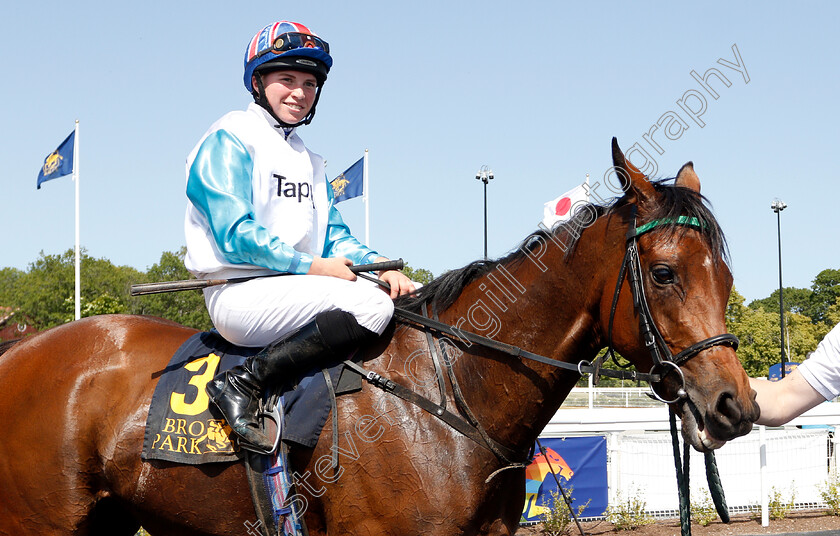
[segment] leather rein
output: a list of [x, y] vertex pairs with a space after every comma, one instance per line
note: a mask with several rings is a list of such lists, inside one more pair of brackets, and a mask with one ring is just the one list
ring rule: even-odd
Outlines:
[[[514, 357], [530, 360], [583, 374], [593, 374], [596, 383], [600, 376], [649, 382], [654, 397], [665, 403], [673, 403], [687, 397], [684, 377], [679, 367], [693, 357], [712, 347], [726, 345], [737, 349], [739, 341], [736, 336], [728, 333], [714, 336], [698, 342], [674, 355], [670, 351], [654, 321], [645, 295], [637, 239], [641, 235], [659, 226], [668, 224], [700, 228], [704, 227], [697, 218], [684, 216], [673, 219], [656, 220], [637, 227], [635, 223], [626, 234], [626, 250], [612, 301], [608, 331], [609, 348], [592, 363], [585, 360], [575, 364], [540, 355], [469, 331], [463, 330], [429, 317], [424, 303], [422, 315], [397, 307], [394, 314], [398, 321], [425, 332], [436, 374], [441, 403], [436, 403], [393, 381], [348, 360], [343, 363], [359, 374], [371, 384], [411, 403], [432, 414], [475, 442], [491, 451], [508, 465], [490, 475], [488, 481], [501, 470], [527, 466], [532, 453], [513, 449], [493, 440], [475, 417], [464, 398], [440, 335], [445, 335]], [[624, 278], [628, 279], [634, 305], [639, 315], [640, 335], [652, 358], [653, 366], [648, 374], [632, 370], [617, 370], [601, 368], [608, 355], [615, 359], [612, 340], [613, 322]], [[675, 399], [668, 400], [659, 395], [653, 387], [667, 375], [675, 370], [682, 384]], [[457, 408], [463, 416], [447, 410], [446, 384], [443, 375], [444, 369], [449, 378]], [[440, 359], [438, 349], [443, 356], [443, 364]], [[436, 341], [432, 333], [439, 333]]]

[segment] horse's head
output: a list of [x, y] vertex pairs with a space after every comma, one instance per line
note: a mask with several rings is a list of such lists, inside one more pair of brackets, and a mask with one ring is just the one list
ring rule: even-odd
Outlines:
[[612, 341], [616, 349], [644, 372], [650, 370], [662, 378], [651, 385], [656, 393], [681, 417], [683, 438], [696, 449], [702, 451], [718, 448], [726, 441], [749, 432], [760, 413], [749, 380], [736, 355], [737, 339], [726, 334], [725, 311], [733, 280], [725, 259], [726, 247], [722, 232], [700, 193], [700, 182], [690, 162], [682, 167], [673, 185], [651, 183], [623, 154], [613, 138], [614, 168], [627, 195], [610, 211], [623, 216], [612, 223], [627, 231], [624, 275], [614, 312], [612, 293], [605, 293], [601, 306], [603, 326], [613, 323]]

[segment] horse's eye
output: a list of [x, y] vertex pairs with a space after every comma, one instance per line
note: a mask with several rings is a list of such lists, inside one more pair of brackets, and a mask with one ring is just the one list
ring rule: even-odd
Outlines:
[[674, 273], [670, 268], [666, 266], [659, 265], [652, 267], [651, 272], [652, 276], [655, 282], [661, 284], [670, 284], [674, 282]]

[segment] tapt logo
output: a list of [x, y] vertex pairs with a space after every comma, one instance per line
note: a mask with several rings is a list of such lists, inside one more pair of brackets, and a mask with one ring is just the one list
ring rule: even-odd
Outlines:
[[311, 199], [311, 185], [307, 182], [295, 182], [289, 181], [286, 177], [276, 174], [272, 176], [278, 179], [277, 193], [278, 197], [293, 198], [297, 198], [299, 204], [304, 198]]

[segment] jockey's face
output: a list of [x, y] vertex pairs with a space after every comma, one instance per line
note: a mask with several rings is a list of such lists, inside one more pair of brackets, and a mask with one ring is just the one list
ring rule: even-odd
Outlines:
[[273, 71], [263, 74], [263, 81], [267, 101], [278, 118], [287, 124], [295, 124], [301, 121], [307, 116], [313, 105], [317, 90], [317, 80], [315, 76], [306, 72], [287, 70]]

